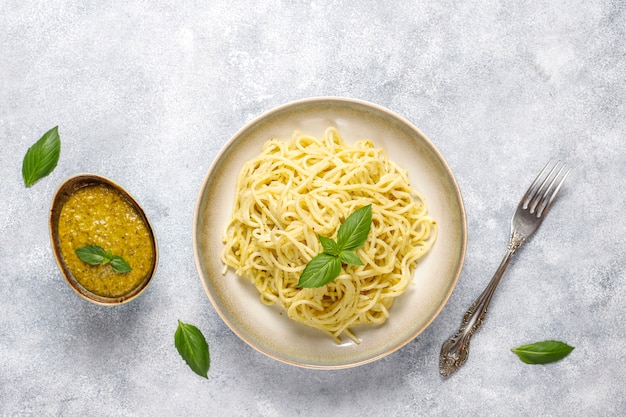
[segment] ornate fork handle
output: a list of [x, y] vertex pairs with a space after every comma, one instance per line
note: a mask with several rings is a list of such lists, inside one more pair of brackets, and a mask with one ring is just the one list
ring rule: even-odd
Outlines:
[[547, 164], [533, 182], [520, 201], [511, 220], [511, 232], [507, 251], [496, 272], [486, 288], [466, 313], [462, 321], [459, 331], [442, 345], [439, 361], [439, 368], [442, 376], [449, 376], [465, 363], [469, 354], [470, 339], [482, 324], [494, 292], [512, 257], [523, 242], [536, 231], [543, 220], [569, 172], [564, 165], [558, 162], [554, 164]]
[[442, 346], [440, 356], [439, 370], [442, 376], [448, 376], [454, 372], [465, 363], [469, 354], [470, 340], [473, 335], [481, 326], [487, 313], [490, 302], [495, 291], [501, 279], [513, 256], [521, 244], [526, 239], [515, 231], [511, 233], [508, 247], [502, 260], [499, 266], [491, 280], [485, 289], [464, 315], [460, 328], [457, 333], [445, 342]]

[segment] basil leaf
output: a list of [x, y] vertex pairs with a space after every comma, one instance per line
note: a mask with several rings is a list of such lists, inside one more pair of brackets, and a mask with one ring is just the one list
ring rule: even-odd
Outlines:
[[178, 320], [178, 327], [174, 336], [175, 342], [175, 346], [181, 356], [191, 369], [197, 374], [208, 379], [208, 371], [210, 367], [210, 357], [208, 344], [201, 331], [193, 325], [184, 323]]
[[348, 216], [339, 228], [337, 242], [323, 236], [317, 235], [325, 251], [310, 259], [301, 275], [297, 287], [302, 288], [311, 288], [320, 287], [334, 280], [341, 272], [342, 263], [358, 266], [364, 264], [354, 251], [364, 244], [371, 229], [372, 217], [372, 206], [370, 204], [357, 210]]
[[75, 252], [82, 261], [92, 265], [98, 265], [110, 263], [115, 272], [122, 273], [129, 272], [131, 269], [130, 265], [120, 256], [112, 254], [112, 250], [106, 251], [101, 247], [97, 245], [87, 245], [76, 250]]
[[104, 262], [102, 263], [107, 263], [111, 261], [114, 255], [113, 256], [112, 250], [107, 250], [104, 256]]
[[339, 229], [338, 232], [337, 244], [341, 250], [353, 251], [361, 247], [364, 243], [368, 235], [371, 228], [372, 216], [371, 204], [370, 204], [357, 210], [347, 217]]
[[22, 174], [25, 186], [29, 187], [42, 178], [50, 174], [57, 165], [60, 154], [60, 138], [58, 132], [58, 125], [47, 132], [33, 145], [27, 151], [23, 160], [22, 169]]
[[318, 236], [318, 237], [323, 247], [325, 252], [331, 255], [337, 256], [340, 254], [340, 250], [336, 242], [333, 240], [329, 238], [319, 235]]
[[101, 247], [97, 245], [87, 245], [76, 250], [75, 253], [82, 261], [87, 263], [91, 265], [98, 265], [106, 262], [106, 254], [105, 250]]
[[110, 262], [111, 265], [114, 270], [119, 273], [125, 273], [131, 271], [131, 268], [129, 264], [120, 256], [116, 255], [112, 255]]
[[299, 279], [298, 287], [303, 288], [315, 288], [320, 287], [334, 280], [341, 273], [341, 262], [337, 256], [332, 255], [325, 253], [320, 253], [311, 259], [307, 264]]
[[353, 251], [342, 251], [339, 256], [341, 262], [351, 265], [357, 266], [364, 265], [364, 264], [357, 254]]
[[545, 341], [524, 345], [511, 349], [524, 363], [531, 364], [546, 364], [560, 360], [567, 356], [574, 348], [562, 342], [553, 340], [549, 340]]

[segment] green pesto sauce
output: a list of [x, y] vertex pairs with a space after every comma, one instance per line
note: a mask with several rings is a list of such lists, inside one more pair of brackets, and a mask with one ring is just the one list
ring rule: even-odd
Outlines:
[[[60, 247], [65, 264], [76, 279], [84, 288], [95, 294], [106, 297], [118, 297], [128, 294], [144, 282], [151, 270], [154, 254], [151, 237], [147, 226], [133, 205], [115, 189], [108, 185], [91, 185], [74, 191], [62, 208], [58, 227]], [[131, 271], [126, 273], [116, 273], [109, 264], [103, 265], [89, 265], [78, 258], [74, 250], [87, 245], [98, 245], [124, 258], [131, 267]]]

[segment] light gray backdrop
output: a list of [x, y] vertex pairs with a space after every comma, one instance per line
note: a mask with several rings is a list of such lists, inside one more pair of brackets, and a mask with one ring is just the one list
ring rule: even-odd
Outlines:
[[[63, 1], [3, 0], [0, 13], [0, 416], [196, 416], [313, 416], [324, 415], [405, 416], [421, 415], [498, 416], [621, 415], [626, 411], [624, 309], [626, 299], [624, 247], [626, 48], [626, 9], [623, 1], [305, 1]], [[192, 245], [193, 212], [198, 192], [210, 164], [223, 144], [248, 121], [285, 102], [315, 96], [340, 96], [372, 101], [405, 117], [425, 133], [446, 158], [460, 185], [467, 211], [468, 229], [467, 258], [457, 286], [441, 314], [421, 335], [398, 352], [369, 365], [341, 371], [311, 371], [282, 364], [249, 348], [223, 324], [205, 295], [195, 267]], [[54, 261], [48, 234], [48, 212], [53, 194], [63, 180], [79, 172], [94, 172], [119, 182], [142, 203], [158, 235], [161, 259], [155, 281], [139, 299], [118, 308], [98, 307], [81, 299], [66, 285]], [[445, 381], [438, 375], [437, 358], [442, 341], [455, 331], [464, 312], [492, 276], [505, 249], [513, 208], [533, 176], [549, 158], [560, 158], [574, 168], [561, 195], [539, 233], [518, 254], [493, 301], [485, 327], [474, 337], [471, 358], [462, 370]], [[59, 125], [63, 150], [57, 170], [28, 190], [21, 184], [21, 161], [28, 147], [54, 125]], [[178, 319], [198, 325], [209, 341], [213, 361], [207, 381], [193, 374], [180, 358], [172, 342]], [[551, 337], [576, 347], [566, 360], [547, 366], [525, 366], [508, 349]]]

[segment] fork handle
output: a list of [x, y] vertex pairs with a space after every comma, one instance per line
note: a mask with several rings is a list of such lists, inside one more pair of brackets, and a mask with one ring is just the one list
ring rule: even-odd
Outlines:
[[483, 322], [493, 295], [504, 273], [516, 251], [523, 241], [520, 237], [512, 234], [510, 242], [506, 252], [499, 266], [491, 280], [485, 289], [464, 315], [460, 328], [456, 334], [443, 343], [440, 355], [439, 368], [441, 376], [449, 376], [464, 364], [469, 354], [470, 340], [474, 333], [479, 329]]

